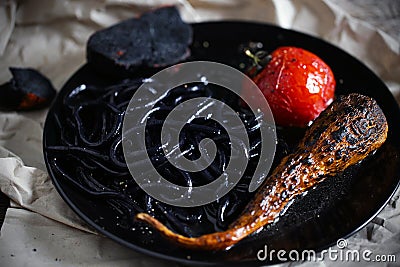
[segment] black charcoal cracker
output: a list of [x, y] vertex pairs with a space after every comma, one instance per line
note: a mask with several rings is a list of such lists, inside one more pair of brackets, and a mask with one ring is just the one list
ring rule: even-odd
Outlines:
[[150, 69], [157, 68], [174, 64], [185, 59], [190, 55], [190, 51], [188, 47], [192, 41], [192, 27], [182, 21], [178, 11], [174, 6], [157, 9], [151, 12], [145, 13], [139, 18], [134, 18], [126, 20], [108, 28], [99, 31], [95, 33], [89, 38], [87, 46], [87, 60], [95, 69], [107, 75], [128, 76], [140, 69]]

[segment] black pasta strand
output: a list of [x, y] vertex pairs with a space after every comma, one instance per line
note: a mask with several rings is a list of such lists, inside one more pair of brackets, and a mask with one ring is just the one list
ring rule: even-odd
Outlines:
[[[127, 162], [131, 170], [148, 162], [147, 155], [159, 173], [174, 183], [187, 187], [191, 187], [211, 182], [224, 172], [229, 162], [231, 150], [230, 137], [222, 126], [215, 121], [201, 118], [185, 123], [178, 121], [167, 121], [168, 126], [174, 128], [184, 125], [179, 137], [179, 146], [187, 158], [194, 159], [201, 153], [198, 149], [200, 141], [205, 138], [210, 138], [217, 144], [217, 156], [207, 168], [195, 173], [177, 169], [167, 159], [161, 144], [161, 130], [169, 113], [179, 104], [196, 97], [213, 97], [217, 95], [225, 96], [219, 100], [228, 99], [228, 103], [237, 103], [233, 108], [239, 115], [245, 126], [251, 145], [250, 154], [256, 158], [259, 149], [260, 133], [257, 118], [247, 109], [240, 106], [234, 95], [224, 93], [214, 86], [208, 86], [202, 83], [180, 86], [166, 94], [154, 107], [147, 118], [146, 129], [146, 146], [139, 150], [122, 152], [122, 128], [125, 111], [133, 95], [142, 83], [142, 79], [120, 81], [122, 82], [108, 87], [82, 86], [74, 90], [63, 99], [63, 116], [55, 115], [55, 122], [60, 134], [60, 142], [47, 148], [53, 159], [51, 163], [53, 169], [78, 189], [91, 196], [104, 199], [121, 218], [133, 218], [132, 214], [145, 211], [156, 216], [179, 232], [194, 235], [199, 234], [189, 228], [189, 224], [197, 223], [205, 227], [202, 231], [223, 229], [231, 215], [235, 213], [242, 202], [241, 194], [247, 194], [248, 180], [239, 182], [235, 189], [219, 200], [204, 206], [190, 209], [169, 206], [154, 199], [141, 190], [129, 172]], [[125, 134], [129, 136], [136, 136], [140, 126], [130, 128]], [[222, 107], [216, 113], [216, 118], [232, 119], [223, 113]], [[57, 164], [57, 159], [64, 159], [68, 157], [70, 163]], [[233, 131], [234, 137], [236, 129], [241, 129], [239, 124]], [[75, 175], [70, 175], [70, 169], [74, 170]]]
[[[126, 163], [119, 160], [118, 158], [117, 151], [120, 145], [121, 146], [123, 145], [121, 144], [122, 140], [121, 137], [119, 137], [112, 143], [110, 151], [110, 158], [113, 164], [114, 164], [119, 167], [126, 168], [127, 168], [127, 164]], [[121, 150], [123, 149], [121, 148], [120, 148]]]
[[77, 181], [69, 175], [61, 168], [59, 167], [57, 163], [53, 160], [51, 163], [55, 170], [76, 187], [85, 193], [89, 194], [95, 197], [106, 197], [104, 198], [110, 197], [114, 197], [123, 198], [125, 197], [120, 194], [122, 193], [111, 191], [94, 191], [89, 188], [88, 188]]
[[76, 152], [88, 155], [108, 162], [109, 158], [107, 155], [104, 155], [97, 151], [89, 148], [84, 147], [68, 146], [49, 146], [46, 148], [50, 151], [61, 152]]

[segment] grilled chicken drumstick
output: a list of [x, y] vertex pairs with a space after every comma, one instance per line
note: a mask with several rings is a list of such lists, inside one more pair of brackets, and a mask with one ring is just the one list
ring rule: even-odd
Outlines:
[[232, 223], [226, 231], [211, 233], [196, 237], [187, 237], [173, 232], [160, 222], [148, 214], [144, 213], [137, 214], [136, 219], [147, 222], [166, 237], [188, 248], [207, 250], [222, 250], [230, 247], [265, 225], [273, 222], [294, 198], [315, 186], [329, 176], [333, 176], [343, 171], [348, 167], [362, 160], [382, 145], [387, 138], [388, 125], [384, 114], [374, 99], [358, 94], [351, 94], [344, 96], [340, 96], [318, 117], [307, 131], [296, 152], [285, 157], [273, 172], [271, 176], [266, 179], [253, 198], [248, 204], [237, 220]]

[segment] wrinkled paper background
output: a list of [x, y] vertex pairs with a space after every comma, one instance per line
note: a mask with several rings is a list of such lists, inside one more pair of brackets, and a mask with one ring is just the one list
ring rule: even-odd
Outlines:
[[[13, 1], [0, 1], [0, 85], [10, 79], [9, 66], [36, 68], [50, 78], [56, 88], [60, 89], [66, 81], [85, 61], [85, 43], [92, 32], [160, 5], [173, 4], [178, 6], [184, 21], [191, 22], [230, 19], [259, 21], [272, 23], [320, 37], [340, 47], [362, 61], [384, 80], [400, 103], [400, 10], [398, 1], [384, 0], [270, 0], [130, 0], [99, 0], [81, 1], [71, 0]], [[9, 113], [0, 112], [0, 190], [12, 199], [12, 207], [8, 209], [0, 237], [0, 266], [173, 266], [178, 264], [161, 261], [135, 252], [119, 245], [109, 239], [93, 233], [69, 208], [54, 189], [45, 169], [42, 152], [42, 130], [47, 110], [33, 112]], [[400, 262], [400, 208], [398, 204], [399, 191], [386, 207], [370, 224], [348, 240], [350, 249], [370, 249], [376, 254], [395, 254]], [[332, 266], [334, 262], [325, 261], [318, 263], [302, 263], [303, 266]], [[342, 263], [349, 266], [357, 263]]]

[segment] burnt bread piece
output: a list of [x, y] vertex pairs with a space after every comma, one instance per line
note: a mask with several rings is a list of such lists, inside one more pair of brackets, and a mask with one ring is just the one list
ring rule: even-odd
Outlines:
[[31, 68], [11, 68], [9, 69], [13, 76], [11, 80], [4, 84], [0, 85], [0, 109], [9, 111], [30, 110], [39, 109], [48, 106], [54, 98], [56, 94], [56, 91], [50, 81], [41, 73]]
[[281, 162], [264, 182], [239, 216], [225, 231], [207, 234], [197, 237], [187, 237], [173, 232], [155, 218], [146, 213], [140, 213], [136, 215], [136, 219], [147, 222], [170, 240], [188, 248], [206, 250], [220, 250], [227, 249], [264, 226], [275, 221], [286, 209], [293, 199], [312, 188], [325, 179], [340, 173], [348, 167], [361, 161], [381, 146], [387, 139], [388, 125], [384, 114], [374, 99], [358, 94], [351, 94], [344, 96], [339, 96], [327, 109], [323, 111], [306, 132], [304, 137], [295, 152], [283, 158]]
[[128, 76], [133, 73], [139, 68], [143, 69], [150, 68], [157, 68], [174, 64], [187, 58], [190, 54], [189, 46], [192, 41], [192, 30], [191, 26], [183, 22], [176, 7], [170, 6], [157, 9], [151, 12], [145, 13], [140, 17], [126, 20], [108, 28], [95, 32], [89, 39], [87, 45], [87, 60], [96, 70], [108, 75], [121, 76]]

